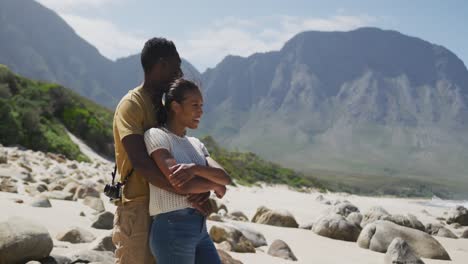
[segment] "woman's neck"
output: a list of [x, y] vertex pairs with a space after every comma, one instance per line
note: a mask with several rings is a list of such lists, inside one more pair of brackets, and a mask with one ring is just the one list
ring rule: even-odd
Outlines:
[[186, 134], [186, 127], [173, 119], [170, 118], [166, 124], [165, 127], [171, 132], [176, 135], [180, 137], [184, 137]]

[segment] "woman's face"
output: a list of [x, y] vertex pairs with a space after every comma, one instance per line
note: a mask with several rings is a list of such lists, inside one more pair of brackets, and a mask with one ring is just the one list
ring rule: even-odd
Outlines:
[[184, 100], [180, 103], [174, 102], [176, 104], [173, 109], [175, 113], [175, 118], [178, 122], [191, 129], [197, 129], [203, 114], [203, 98], [200, 91], [198, 90], [194, 90], [186, 92], [184, 96]]

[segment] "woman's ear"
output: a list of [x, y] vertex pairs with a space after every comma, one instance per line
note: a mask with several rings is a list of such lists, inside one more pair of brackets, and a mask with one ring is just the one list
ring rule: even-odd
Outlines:
[[171, 110], [175, 113], [180, 113], [182, 109], [181, 105], [177, 102], [176, 101], [172, 101], [171, 104], [170, 109], [171, 107]]

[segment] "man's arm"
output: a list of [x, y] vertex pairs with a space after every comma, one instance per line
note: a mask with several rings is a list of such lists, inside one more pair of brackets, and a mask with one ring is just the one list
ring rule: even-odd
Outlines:
[[151, 184], [167, 191], [180, 194], [186, 194], [175, 190], [166, 178], [162, 173], [155, 163], [147, 153], [143, 135], [133, 134], [126, 136], [122, 139], [122, 143], [127, 153], [133, 167], [135, 171], [141, 175]]

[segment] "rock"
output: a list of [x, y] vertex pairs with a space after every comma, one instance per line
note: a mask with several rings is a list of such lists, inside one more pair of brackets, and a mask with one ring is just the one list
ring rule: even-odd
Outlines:
[[224, 222], [222, 218], [219, 214], [215, 213], [213, 213], [206, 219], [213, 221], [220, 222]]
[[313, 227], [314, 223], [308, 223], [306, 224], [300, 225], [299, 228], [302, 229], [311, 230]]
[[74, 197], [74, 200], [80, 199], [84, 199], [84, 198], [89, 196], [92, 197], [100, 198], [100, 192], [96, 190], [93, 186], [87, 185], [85, 186], [79, 186], [76, 190]]
[[40, 260], [41, 263], [44, 264], [69, 264], [71, 263], [71, 259], [67, 257], [53, 254], [45, 258]]
[[11, 199], [16, 203], [21, 204], [25, 202], [21, 199], [17, 198], [16, 198]]
[[25, 263], [31, 260], [39, 260], [48, 257], [53, 247], [53, 241], [49, 233], [46, 228], [31, 221], [20, 217], [13, 217], [5, 221], [0, 223], [0, 263]]
[[41, 196], [34, 198], [30, 203], [30, 205], [33, 207], [37, 207], [48, 208], [52, 207], [52, 206], [48, 198], [43, 196]]
[[275, 240], [271, 245], [269, 248], [267, 253], [272, 256], [279, 257], [288, 260], [297, 261], [297, 259], [290, 248], [284, 241], [280, 240]]
[[232, 220], [239, 221], [247, 222], [249, 221], [248, 218], [243, 212], [239, 211], [234, 211], [227, 215], [228, 218]]
[[84, 204], [97, 211], [98, 212], [103, 212], [105, 211], [105, 207], [103, 201], [99, 198], [88, 196], [83, 200], [83, 204]]
[[70, 182], [68, 183], [67, 183], [65, 187], [63, 189], [64, 192], [70, 193], [74, 195], [76, 192], [76, 191], [80, 185], [76, 182]]
[[262, 207], [258, 208], [256, 213], [252, 220], [252, 222], [262, 224], [272, 225], [274, 226], [287, 227], [298, 228], [298, 224], [292, 214], [286, 211], [278, 211], [276, 210], [274, 211], [262, 206]]
[[463, 227], [458, 223], [453, 223], [449, 225], [451, 226], [451, 227], [455, 229], [459, 229]]
[[232, 251], [232, 248], [231, 243], [228, 242], [228, 241], [224, 241], [222, 242], [218, 244], [217, 243], [217, 248], [220, 249], [227, 251]]
[[8, 163], [8, 159], [7, 154], [5, 151], [0, 150], [0, 164], [6, 164]]
[[325, 200], [324, 196], [320, 194], [321, 195], [319, 195], [314, 199], [319, 202], [323, 202]]
[[384, 208], [380, 207], [373, 207], [368, 211], [364, 213], [363, 219], [360, 226], [364, 227], [368, 224], [374, 222], [378, 220], [384, 220], [392, 222], [399, 225], [420, 230], [421, 231], [425, 231], [425, 227], [417, 218], [417, 217], [411, 214], [405, 215], [396, 214], [394, 215], [389, 214]]
[[374, 251], [385, 253], [389, 245], [395, 238], [399, 237], [406, 241], [418, 256], [435, 259], [450, 260], [448, 253], [438, 241], [428, 234], [419, 230], [414, 229], [398, 225], [388, 221], [379, 220], [373, 223], [366, 225], [359, 236], [357, 242], [360, 247], [370, 249]]
[[444, 227], [443, 227], [439, 229], [436, 235], [440, 237], [443, 237], [456, 239], [458, 238], [453, 232], [448, 229]]
[[356, 241], [361, 231], [361, 227], [350, 222], [345, 219], [342, 215], [334, 214], [330, 214], [321, 217], [314, 225], [312, 231], [318, 235], [334, 239], [348, 241]]
[[48, 190], [53, 191], [62, 191], [64, 190], [64, 186], [62, 184], [56, 182], [49, 184], [48, 189]]
[[97, 238], [90, 232], [79, 227], [73, 227], [68, 230], [60, 232], [56, 237], [57, 240], [62, 241], [69, 242], [73, 244], [80, 243], [87, 243], [91, 242]]
[[438, 223], [430, 223], [425, 225], [425, 232], [431, 235], [436, 235], [438, 233], [439, 229], [443, 228], [443, 225]]
[[451, 210], [448, 214], [447, 220], [447, 224], [457, 223], [463, 226], [468, 226], [468, 209], [462, 206], [457, 206], [457, 207]]
[[113, 264], [114, 262], [114, 255], [112, 252], [106, 251], [84, 250], [79, 251], [66, 256], [71, 259], [71, 263], [83, 263], [98, 262], [104, 264]]
[[98, 238], [90, 245], [89, 249], [99, 251], [107, 251], [114, 252], [116, 248], [112, 241], [112, 233], [109, 233]]
[[[217, 199], [209, 199], [210, 205], [211, 205], [211, 209], [213, 213], [220, 213], [222, 215], [226, 214], [228, 211], [227, 207]], [[223, 211], [225, 212], [220, 212]]]
[[339, 203], [333, 206], [332, 210], [331, 208], [332, 213], [335, 213], [343, 216], [346, 217], [350, 214], [354, 212], [360, 213], [358, 212], [360, 212], [358, 208], [352, 204], [348, 202], [341, 202], [343, 203]]
[[393, 215], [385, 216], [381, 219], [384, 220], [390, 221], [399, 225], [411, 228], [417, 229], [421, 231], [425, 231], [425, 227], [424, 226], [416, 217], [416, 216], [409, 214], [406, 216], [396, 214], [398, 215]]
[[225, 241], [229, 242], [233, 251], [238, 252], [246, 252], [255, 253], [255, 248], [251, 241], [250, 241], [243, 235], [241, 231], [238, 230], [231, 226], [223, 225], [214, 225], [210, 230], [209, 234], [214, 242], [219, 243]]
[[464, 238], [464, 239], [468, 238], [468, 229], [465, 229], [460, 237], [460, 238]]
[[362, 214], [361, 214], [357, 212], [352, 212], [354, 213], [350, 213], [346, 218], [346, 220], [358, 226], [360, 226], [363, 218]]
[[402, 240], [401, 238], [397, 237], [391, 243], [386, 252], [384, 260], [384, 264], [425, 264], [413, 251], [406, 241]]
[[115, 215], [110, 212], [106, 211], [102, 213], [101, 213], [96, 217], [94, 222], [92, 223], [92, 227], [98, 229], [106, 229], [108, 230], [113, 229], [113, 224], [114, 216]]
[[238, 260], [234, 259], [226, 252], [223, 250], [219, 249], [217, 250], [220, 257], [221, 261], [222, 264], [242, 264], [242, 262]]
[[43, 194], [50, 199], [63, 200], [71, 201], [74, 200], [72, 194], [62, 191], [51, 191], [49, 192], [44, 192]]
[[80, 214], [79, 215], [84, 217], [85, 216], [86, 216], [84, 212], [80, 212]]
[[0, 192], [18, 193], [18, 189], [16, 183], [16, 181], [8, 177], [5, 177], [0, 179]]
[[235, 228], [236, 228], [252, 243], [255, 248], [268, 245], [267, 244], [267, 242], [263, 234], [257, 231], [252, 229], [245, 226], [235, 226]]
[[56, 161], [60, 163], [64, 163], [66, 162], [66, 158], [65, 156], [61, 154], [47, 153], [46, 152], [46, 157]]
[[379, 206], [376, 206], [369, 209], [369, 210], [364, 213], [363, 218], [361, 224], [362, 227], [364, 227], [368, 224], [376, 221], [381, 219], [386, 216], [390, 215], [385, 209]]

